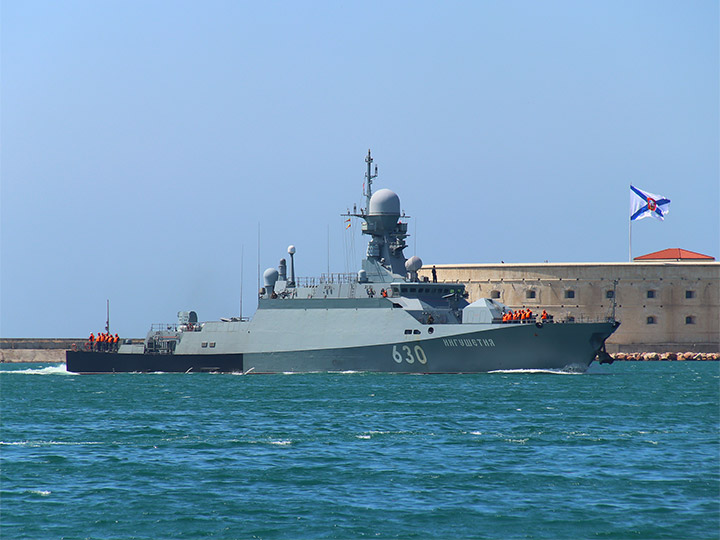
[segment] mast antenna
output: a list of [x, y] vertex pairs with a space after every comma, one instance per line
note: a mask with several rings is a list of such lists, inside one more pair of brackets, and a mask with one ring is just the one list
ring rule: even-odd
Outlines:
[[240, 318], [242, 321], [243, 309], [243, 282], [244, 260], [244, 244], [242, 244], [241, 247], [240, 275], [240, 299], [239, 304]]
[[372, 195], [372, 180], [378, 176], [378, 168], [376, 164], [374, 174], [372, 174], [372, 167], [373, 159], [369, 148], [368, 154], [365, 160], [367, 164], [366, 181], [367, 179], [366, 202], [366, 212], [369, 213], [369, 209], [370, 199]]

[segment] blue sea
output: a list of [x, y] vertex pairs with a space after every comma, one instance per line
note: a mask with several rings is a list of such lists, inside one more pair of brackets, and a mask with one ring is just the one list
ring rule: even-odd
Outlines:
[[617, 362], [610, 366], [593, 365], [588, 373], [510, 372], [470, 375], [310, 374], [283, 375], [153, 374], [72, 375], [59, 365], [0, 364], [1, 428], [0, 534], [3, 539], [324, 538], [519, 538], [717, 539], [720, 535], [720, 365], [716, 362]]

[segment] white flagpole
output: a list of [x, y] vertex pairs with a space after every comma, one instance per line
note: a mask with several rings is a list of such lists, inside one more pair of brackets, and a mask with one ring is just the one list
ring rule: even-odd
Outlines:
[[629, 262], [632, 262], [632, 219], [629, 219]]

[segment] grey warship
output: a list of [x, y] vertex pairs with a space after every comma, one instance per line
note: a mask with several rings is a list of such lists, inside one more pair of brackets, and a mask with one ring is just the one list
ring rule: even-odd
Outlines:
[[362, 266], [356, 274], [334, 274], [315, 279], [298, 279], [295, 275], [293, 246], [289, 246], [290, 269], [283, 258], [277, 268], [268, 268], [263, 274], [264, 286], [259, 292], [258, 307], [252, 318], [234, 317], [200, 323], [194, 310], [179, 312], [176, 324], [153, 326], [142, 343], [126, 340], [115, 351], [71, 350], [66, 353], [67, 371], [79, 373], [146, 372], [223, 372], [248, 373], [360, 372], [429, 373], [476, 373], [507, 370], [558, 370], [585, 371], [594, 360], [608, 361], [604, 343], [620, 324], [613, 317], [597, 322], [557, 322], [533, 320], [515, 324], [502, 321], [509, 308], [496, 300], [485, 298], [469, 303], [464, 284], [436, 282], [418, 274], [424, 263], [416, 256], [405, 258], [407, 223], [402, 221], [399, 195], [388, 189], [373, 190], [372, 156], [368, 150], [364, 208], [350, 210], [343, 216], [362, 219], [362, 233], [370, 237]]

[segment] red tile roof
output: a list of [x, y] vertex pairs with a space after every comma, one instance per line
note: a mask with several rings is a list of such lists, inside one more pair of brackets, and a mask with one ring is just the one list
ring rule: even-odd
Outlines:
[[715, 260], [715, 258], [707, 255], [702, 254], [679, 248], [671, 248], [633, 258], [637, 261], [650, 260]]

